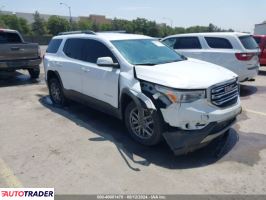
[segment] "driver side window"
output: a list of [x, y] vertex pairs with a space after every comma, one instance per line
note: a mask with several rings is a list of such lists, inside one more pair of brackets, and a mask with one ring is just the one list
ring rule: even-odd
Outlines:
[[110, 57], [112, 58], [114, 63], [118, 63], [117, 59], [115, 57], [111, 51], [102, 43], [98, 41], [90, 39], [86, 39], [85, 41], [84, 39], [83, 54], [83, 59], [81, 60], [88, 62], [97, 64], [96, 63], [98, 58], [103, 57]]

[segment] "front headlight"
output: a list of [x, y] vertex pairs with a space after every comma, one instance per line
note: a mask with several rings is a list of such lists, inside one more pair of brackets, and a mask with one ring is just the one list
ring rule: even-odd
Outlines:
[[168, 97], [169, 100], [174, 103], [190, 103], [198, 100], [206, 98], [206, 94], [205, 90], [176, 90], [169, 88], [161, 86], [156, 85], [155, 88], [157, 91], [163, 94]]

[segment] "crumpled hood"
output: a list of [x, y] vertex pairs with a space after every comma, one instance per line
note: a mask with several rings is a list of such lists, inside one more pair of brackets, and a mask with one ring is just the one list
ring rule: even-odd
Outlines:
[[214, 64], [202, 61], [195, 59], [190, 58], [183, 61], [152, 66], [135, 66], [136, 72], [137, 77], [142, 80], [173, 88], [182, 89], [206, 89], [211, 86], [220, 83], [230, 80], [237, 77], [237, 75], [229, 70]]

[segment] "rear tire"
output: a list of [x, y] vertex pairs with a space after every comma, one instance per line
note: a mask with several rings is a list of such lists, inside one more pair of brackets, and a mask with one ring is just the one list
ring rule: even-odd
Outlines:
[[53, 103], [54, 104], [61, 107], [66, 105], [67, 100], [65, 96], [64, 97], [63, 89], [58, 79], [56, 78], [51, 78], [48, 82], [49, 93], [52, 101]]
[[36, 68], [28, 69], [28, 71], [30, 75], [31, 79], [38, 79], [40, 74], [40, 67], [39, 66]]
[[152, 111], [142, 109], [144, 115], [144, 119], [141, 121], [139, 117], [137, 105], [133, 102], [130, 102], [126, 108], [125, 113], [125, 123], [128, 130], [128, 131], [134, 140], [144, 145], [148, 146], [152, 146], [157, 144], [161, 142], [162, 138], [163, 128], [163, 124], [162, 120], [159, 115], [156, 111], [150, 112]]

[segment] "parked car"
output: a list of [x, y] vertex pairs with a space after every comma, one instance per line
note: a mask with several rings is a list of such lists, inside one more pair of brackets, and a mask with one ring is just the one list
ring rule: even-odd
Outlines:
[[44, 58], [45, 78], [49, 89], [51, 100], [55, 105], [62, 106], [66, 103], [68, 99], [81, 102], [94, 108], [115, 116], [124, 121], [131, 136], [140, 143], [148, 146], [158, 144], [164, 137], [172, 149], [177, 154], [183, 154], [204, 146], [214, 139], [226, 133], [235, 121], [237, 116], [241, 111], [238, 78], [236, 74], [219, 66], [199, 60], [183, 57], [156, 39], [142, 35], [111, 33], [96, 33], [89, 31], [85, 32], [74, 32], [64, 33], [53, 38], [50, 43]]
[[38, 44], [24, 42], [24, 41], [21, 35], [18, 31], [6, 29], [0, 29], [0, 72], [3, 71], [13, 71], [23, 69], [28, 70], [29, 73], [32, 79], [35, 79], [39, 77], [40, 72], [41, 54]]
[[259, 46], [261, 50], [260, 59], [260, 64], [262, 65], [266, 65], [266, 35], [255, 35], [253, 36]]
[[259, 65], [259, 52], [258, 46], [252, 36], [248, 34], [242, 33], [231, 32], [229, 33], [199, 33], [187, 34], [175, 35], [164, 38], [162, 42], [174, 49], [179, 53], [188, 57], [198, 59], [216, 64], [224, 67], [234, 72], [239, 76], [239, 81], [242, 82], [254, 79], [258, 73]]

